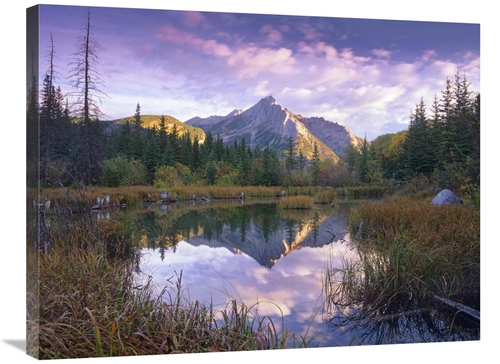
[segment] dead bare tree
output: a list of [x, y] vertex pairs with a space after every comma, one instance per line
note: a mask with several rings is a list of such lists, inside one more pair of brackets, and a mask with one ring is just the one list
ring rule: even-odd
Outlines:
[[78, 51], [72, 55], [72, 69], [69, 76], [71, 83], [75, 90], [71, 95], [76, 98], [72, 106], [74, 116], [81, 122], [82, 128], [84, 183], [90, 184], [93, 177], [92, 168], [96, 161], [93, 159], [91, 124], [100, 120], [104, 115], [100, 107], [103, 98], [108, 96], [99, 88], [103, 85], [97, 67], [98, 63], [97, 49], [99, 45], [93, 37], [90, 10], [87, 15], [87, 19], [85, 24], [78, 39], [79, 45]]

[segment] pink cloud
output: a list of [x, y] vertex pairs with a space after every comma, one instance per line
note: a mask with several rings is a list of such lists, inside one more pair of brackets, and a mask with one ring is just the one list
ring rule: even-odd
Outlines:
[[277, 44], [282, 41], [283, 37], [281, 32], [276, 29], [271, 25], [264, 25], [260, 30], [259, 32], [265, 35], [266, 35], [266, 39], [267, 43], [273, 45]]
[[229, 65], [238, 69], [238, 73], [241, 78], [248, 77], [253, 77], [262, 72], [267, 72], [281, 74], [290, 74], [295, 73], [293, 67], [296, 62], [291, 50], [284, 48], [275, 49], [269, 48], [262, 48], [255, 46], [249, 46], [244, 48], [240, 48], [231, 55], [228, 60], [228, 65]]
[[299, 52], [303, 53], [307, 55], [323, 58], [332, 59], [338, 57], [338, 52], [333, 46], [329, 45], [324, 42], [319, 42], [311, 44], [302, 42], [304, 43], [300, 43], [298, 48]]
[[175, 27], [165, 26], [159, 34], [157, 34], [157, 38], [163, 41], [171, 42], [189, 47], [195, 50], [202, 50], [204, 54], [211, 54], [219, 57], [223, 57], [228, 56], [232, 54], [231, 49], [227, 45], [220, 43], [213, 39], [207, 40], [202, 39], [194, 36], [188, 33], [179, 32]]
[[373, 54], [377, 57], [380, 58], [390, 58], [391, 54], [392, 54], [390, 51], [382, 49], [374, 49], [370, 52]]
[[427, 62], [431, 60], [431, 59], [436, 57], [437, 56], [437, 52], [434, 50], [428, 50], [426, 51], [425, 51], [422, 57], [422, 61]]
[[184, 20], [184, 24], [190, 27], [194, 27], [206, 24], [206, 19], [204, 15], [202, 13], [198, 12], [191, 11], [187, 11], [183, 13]]

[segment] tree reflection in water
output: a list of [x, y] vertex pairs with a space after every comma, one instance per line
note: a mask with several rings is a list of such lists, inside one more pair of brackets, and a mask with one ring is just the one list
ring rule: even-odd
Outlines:
[[190, 209], [182, 208], [169, 210], [167, 214], [157, 210], [136, 214], [136, 225], [141, 227], [142, 240], [142, 247], [153, 250], [159, 250], [162, 260], [165, 256], [165, 251], [169, 249], [175, 250], [179, 241], [185, 241], [194, 246], [204, 245], [214, 247], [225, 247], [231, 251], [240, 251], [254, 258], [260, 265], [270, 268], [281, 258], [297, 248], [306, 246], [317, 247], [323, 246], [332, 240], [332, 232], [326, 233], [326, 229], [332, 230], [339, 236], [344, 236], [347, 230], [347, 216], [344, 212], [332, 215], [332, 210], [324, 208], [313, 211], [279, 211], [274, 203], [262, 203], [245, 206], [232, 206], [227, 204], [218, 206]]

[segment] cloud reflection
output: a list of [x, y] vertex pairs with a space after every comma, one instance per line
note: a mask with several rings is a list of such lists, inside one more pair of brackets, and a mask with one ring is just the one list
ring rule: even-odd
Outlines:
[[285, 318], [285, 325], [290, 331], [303, 334], [313, 320], [312, 331], [326, 331], [321, 314], [323, 286], [322, 279], [327, 261], [333, 257], [331, 264], [340, 264], [340, 257], [355, 257], [345, 244], [335, 243], [321, 247], [303, 247], [282, 258], [270, 269], [263, 266], [245, 253], [236, 254], [225, 247], [209, 247], [204, 245], [194, 246], [183, 240], [177, 246], [175, 253], [171, 250], [167, 251], [163, 262], [157, 252], [147, 249], [143, 250], [143, 260], [142, 269], [147, 274], [151, 274], [160, 289], [167, 283], [167, 279], [182, 273], [182, 284], [190, 301], [211, 302], [218, 308], [224, 308], [229, 299], [235, 299], [249, 306], [256, 304], [255, 310], [260, 316], [269, 315], [278, 325], [283, 314]]

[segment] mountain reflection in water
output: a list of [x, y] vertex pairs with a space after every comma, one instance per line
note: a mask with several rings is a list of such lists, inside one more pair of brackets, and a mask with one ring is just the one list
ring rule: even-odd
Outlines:
[[[151, 212], [144, 216], [145, 235], [143, 241], [141, 270], [151, 276], [160, 289], [182, 271], [182, 284], [185, 289], [184, 295], [191, 301], [212, 302], [216, 307], [223, 308], [229, 300], [233, 298], [250, 306], [259, 303], [256, 307], [260, 316], [270, 315], [277, 326], [281, 321], [281, 315], [285, 316], [285, 326], [289, 331], [304, 335], [308, 329], [318, 335], [331, 336], [322, 316], [322, 279], [327, 260], [333, 259], [341, 265], [341, 256], [348, 256], [352, 253], [347, 244], [348, 236], [348, 216], [346, 210], [333, 210], [329, 208], [319, 208], [305, 212], [282, 212], [273, 204], [263, 204], [235, 207], [223, 207], [192, 210], [176, 217], [168, 216], [171, 211], [165, 213]], [[323, 346], [337, 345], [329, 338], [317, 341]]]
[[158, 209], [137, 214], [136, 224], [142, 227], [140, 271], [151, 278], [160, 291], [165, 287], [172, 287], [182, 271], [182, 296], [190, 302], [211, 303], [215, 308], [224, 309], [230, 299], [235, 299], [251, 308], [260, 317], [269, 316], [278, 329], [283, 321], [287, 331], [313, 340], [309, 345], [321, 347], [376, 344], [477, 340], [479, 336], [478, 326], [458, 325], [452, 313], [441, 313], [432, 308], [418, 308], [407, 312], [403, 311], [383, 319], [372, 317], [354, 304], [343, 307], [336, 307], [326, 304], [324, 284], [326, 269], [343, 269], [345, 261], [356, 261], [360, 259], [356, 250], [352, 248], [348, 231], [348, 216], [349, 204], [339, 204], [335, 209], [317, 206], [312, 211], [281, 211], [274, 203], [250, 204], [222, 204], [187, 206], [178, 205], [170, 207], [165, 211]]

